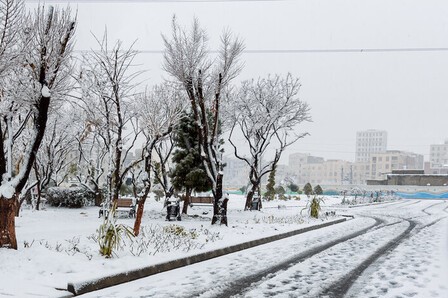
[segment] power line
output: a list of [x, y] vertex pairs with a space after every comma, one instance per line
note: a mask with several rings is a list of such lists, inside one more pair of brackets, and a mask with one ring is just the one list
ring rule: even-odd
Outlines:
[[366, 53], [389, 52], [427, 52], [444, 51], [448, 51], [448, 48], [438, 47], [427, 47], [423, 48], [364, 48], [366, 49], [360, 48], [322, 49], [302, 49], [280, 50], [248, 50], [244, 53], [278, 53], [282, 54], [309, 53]]
[[[59, 3], [63, 2], [74, 3], [192, 3], [196, 2], [199, 3], [218, 3], [223, 2], [221, 3], [232, 2], [279, 2], [292, 1], [290, 0], [79, 0], [75, 1], [67, 0], [46, 0], [45, 3]], [[32, 2], [36, 3], [43, 2], [40, 0], [25, 0], [25, 2]]]
[[[383, 53], [406, 52], [448, 52], [448, 47], [423, 47], [421, 48], [350, 48], [328, 49], [252, 49], [244, 50], [243, 53], [248, 54], [287, 54], [320, 53]], [[162, 54], [165, 52], [162, 50], [136, 50], [140, 53], [147, 54]], [[75, 52], [87, 52], [90, 50], [75, 50]], [[214, 50], [208, 52], [211, 53], [217, 53], [220, 51]]]

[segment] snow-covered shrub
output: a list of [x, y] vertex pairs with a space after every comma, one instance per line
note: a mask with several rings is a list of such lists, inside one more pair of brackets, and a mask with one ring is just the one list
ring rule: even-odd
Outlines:
[[81, 245], [79, 237], [73, 237], [73, 238], [65, 240], [66, 244], [57, 242], [52, 244], [50, 241], [43, 239], [37, 240], [33, 239], [32, 242], [24, 241], [24, 249], [30, 249], [35, 244], [36, 246], [39, 245], [51, 251], [54, 251], [59, 253], [63, 252], [70, 256], [73, 256], [77, 254], [82, 254], [86, 256], [90, 261], [93, 257], [93, 253], [90, 247], [85, 245]]
[[154, 254], [180, 250], [187, 252], [196, 249], [202, 249], [207, 244], [222, 239], [222, 238], [219, 232], [213, 232], [205, 228], [195, 229], [188, 230], [182, 226], [178, 225], [161, 226], [159, 225], [149, 225], [142, 227], [141, 232], [138, 237], [132, 238], [132, 241], [127, 246], [132, 254], [138, 256], [145, 254], [156, 255]]
[[163, 230], [166, 233], [170, 233], [174, 234], [178, 236], [187, 237], [192, 237], [190, 238], [195, 239], [198, 237], [197, 233], [193, 230], [188, 231], [182, 226], [181, 226], [173, 224], [164, 227]]
[[349, 200], [351, 199], [344, 196], [341, 202], [342, 205], [353, 205], [355, 201], [353, 200]]
[[256, 221], [254, 219], [254, 223], [273, 224], [303, 224], [305, 221], [302, 215], [301, 215], [295, 214], [297, 215], [287, 216], [277, 216], [277, 217], [273, 215], [267, 216], [262, 217], [260, 220]]
[[78, 208], [85, 206], [93, 205], [95, 197], [94, 193], [91, 192], [82, 187], [60, 188], [62, 187], [49, 187], [46, 194], [47, 203], [51, 206], [61, 207]]

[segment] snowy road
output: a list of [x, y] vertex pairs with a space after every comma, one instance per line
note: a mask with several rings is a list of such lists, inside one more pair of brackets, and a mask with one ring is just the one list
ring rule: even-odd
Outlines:
[[344, 223], [289, 238], [211, 260], [85, 295], [82, 297], [281, 297], [448, 297], [448, 289], [446, 285], [448, 274], [448, 202], [431, 200], [412, 201], [408, 200], [390, 204], [354, 208], [345, 211], [355, 215], [355, 219]]

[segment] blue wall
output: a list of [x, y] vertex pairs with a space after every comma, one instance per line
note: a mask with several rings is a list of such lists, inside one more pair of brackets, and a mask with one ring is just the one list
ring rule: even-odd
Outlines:
[[432, 193], [422, 192], [410, 193], [400, 192], [396, 192], [396, 195], [403, 198], [416, 199], [448, 199], [448, 192], [442, 193]]

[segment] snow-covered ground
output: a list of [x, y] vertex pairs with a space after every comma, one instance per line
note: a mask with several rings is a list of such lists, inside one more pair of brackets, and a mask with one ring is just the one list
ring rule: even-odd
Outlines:
[[[98, 216], [98, 207], [89, 207], [80, 209], [50, 208], [40, 211], [28, 210], [25, 206], [16, 222], [16, 229], [19, 247], [18, 251], [10, 250], [2, 250], [0, 256], [0, 281], [0, 295], [22, 297], [30, 296], [57, 297], [66, 294], [67, 283], [91, 279], [195, 254], [201, 252], [285, 232], [320, 223], [324, 220], [334, 220], [333, 216], [316, 220], [309, 218], [304, 210], [307, 200], [305, 195], [300, 201], [295, 200], [267, 202], [261, 212], [246, 212], [241, 210], [244, 205], [244, 198], [232, 195], [229, 204], [228, 218], [229, 226], [210, 225], [212, 212], [211, 207], [199, 206], [189, 209], [189, 216], [180, 221], [165, 222], [166, 213], [162, 203], [151, 199], [146, 203], [142, 230], [147, 234], [160, 233], [159, 246], [151, 246], [150, 240], [131, 241], [127, 240], [122, 250], [118, 250], [113, 258], [106, 259], [98, 254], [98, 245], [95, 241], [97, 230], [102, 221]], [[170, 233], [163, 233], [163, 228], [171, 225], [182, 226], [186, 232], [185, 237], [172, 238]], [[326, 198], [323, 211], [340, 202], [341, 198]], [[133, 220], [122, 216], [117, 221], [129, 226], [133, 226]], [[171, 242], [177, 241], [177, 248]]]
[[[404, 200], [394, 203], [353, 208], [344, 211], [355, 213], [355, 219], [323, 229], [300, 235], [211, 260], [85, 295], [89, 297], [225, 297], [231, 296], [242, 297], [433, 297], [448, 297], [448, 290], [446, 284], [448, 273], [448, 229], [447, 210], [448, 205], [446, 201], [410, 201]], [[340, 243], [336, 240], [366, 229], [365, 233]]]
[[[226, 297], [234, 295], [238, 297], [371, 297], [448, 297], [447, 279], [448, 275], [448, 203], [442, 200], [400, 200], [382, 204], [364, 205], [361, 198], [356, 206], [340, 205], [341, 197], [330, 197], [325, 199], [323, 212], [335, 210], [337, 215], [353, 214], [356, 218], [339, 224], [295, 236], [210, 260], [84, 295], [90, 297]], [[261, 212], [245, 212], [240, 210], [244, 203], [242, 197], [232, 196], [229, 206], [229, 227], [210, 225], [211, 207], [196, 207], [190, 210], [191, 215], [180, 222], [166, 222], [162, 204], [152, 200], [147, 204], [143, 224], [153, 233], [159, 227], [175, 224], [184, 227], [186, 231], [193, 231], [197, 237], [187, 242], [189, 249], [176, 249], [171, 246], [151, 247], [134, 257], [137, 251], [130, 243], [112, 259], [105, 259], [98, 254], [98, 246], [93, 240], [95, 232], [101, 221], [97, 216], [98, 209], [93, 207], [80, 209], [48, 209], [40, 212], [25, 210], [17, 221], [17, 232], [20, 245], [19, 251], [1, 250], [0, 296], [31, 297], [37, 296], [56, 297], [66, 295], [66, 283], [96, 278], [174, 259], [320, 223], [324, 220], [334, 220], [332, 216], [317, 220], [310, 219], [305, 212], [306, 199], [265, 203]], [[132, 219], [120, 218], [121, 222], [132, 226]]]

